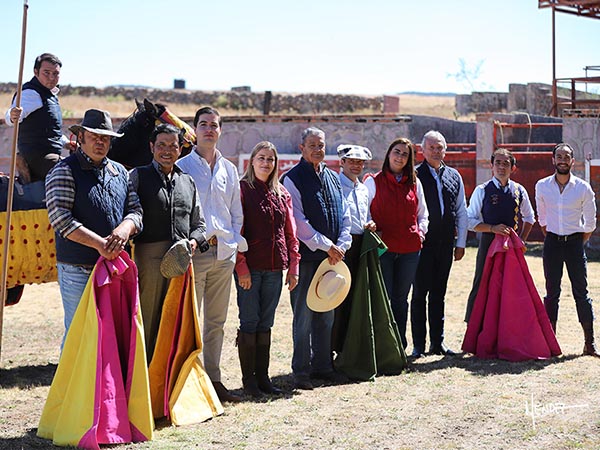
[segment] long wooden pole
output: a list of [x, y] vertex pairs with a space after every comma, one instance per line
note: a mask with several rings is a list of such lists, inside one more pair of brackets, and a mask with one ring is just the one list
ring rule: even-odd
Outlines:
[[[13, 139], [11, 151], [11, 167], [9, 173], [9, 182], [7, 198], [6, 215], [6, 221], [3, 245], [2, 274], [0, 285], [0, 289], [2, 293], [0, 305], [0, 363], [1, 361], [2, 341], [3, 319], [4, 306], [7, 298], [7, 287], [6, 289], [8, 266], [8, 257], [10, 236], [11, 218], [13, 202], [14, 183], [16, 168], [16, 153], [19, 125], [19, 120], [14, 125]], [[22, 84], [26, 43], [27, 14], [28, 10], [28, 0], [24, 0], [21, 43], [21, 49], [19, 71], [17, 90], [15, 101], [15, 106], [20, 107], [21, 103]]]

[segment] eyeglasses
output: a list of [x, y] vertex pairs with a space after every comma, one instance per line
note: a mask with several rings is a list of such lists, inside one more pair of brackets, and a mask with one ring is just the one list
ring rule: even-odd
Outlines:
[[265, 162], [272, 165], [273, 164], [275, 163], [275, 158], [271, 157], [266, 157], [261, 156], [254, 158], [254, 159], [261, 163], [265, 163]]

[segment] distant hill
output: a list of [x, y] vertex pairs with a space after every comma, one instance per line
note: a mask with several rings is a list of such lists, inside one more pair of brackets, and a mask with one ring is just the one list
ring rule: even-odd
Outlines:
[[448, 92], [424, 92], [408, 91], [404, 91], [406, 92], [401, 92], [396, 95], [415, 95], [420, 96], [441, 97], [453, 97], [457, 95], [456, 93]]

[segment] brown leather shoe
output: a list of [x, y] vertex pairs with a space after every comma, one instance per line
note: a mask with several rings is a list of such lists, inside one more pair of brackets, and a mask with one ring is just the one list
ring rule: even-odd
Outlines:
[[213, 385], [217, 394], [217, 395], [222, 402], [229, 402], [235, 403], [243, 401], [241, 397], [231, 393], [221, 382], [213, 382]]

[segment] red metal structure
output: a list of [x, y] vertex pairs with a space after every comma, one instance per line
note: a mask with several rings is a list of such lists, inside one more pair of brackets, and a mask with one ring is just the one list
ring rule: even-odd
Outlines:
[[[538, 8], [552, 8], [552, 90], [552, 95], [553, 101], [550, 115], [557, 116], [559, 112], [559, 104], [571, 105], [571, 108], [577, 108], [577, 105], [598, 105], [600, 108], [600, 100], [576, 99], [575, 84], [579, 82], [590, 83], [600, 83], [600, 77], [589, 77], [567, 78], [556, 79], [556, 60], [555, 39], [556, 35], [555, 30], [555, 15], [556, 11], [575, 15], [585, 17], [600, 19], [600, 0], [538, 0]], [[558, 102], [558, 82], [571, 82], [571, 102]]]

